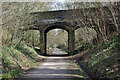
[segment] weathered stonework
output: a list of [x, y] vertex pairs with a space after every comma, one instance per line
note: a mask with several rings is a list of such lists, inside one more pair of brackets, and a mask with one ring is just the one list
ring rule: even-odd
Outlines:
[[[41, 49], [42, 53], [46, 54], [46, 39], [47, 41], [46, 36], [47, 32], [53, 29], [58, 28], [66, 30], [68, 33], [68, 51], [69, 55], [73, 55], [71, 54], [73, 53], [75, 48], [74, 44], [75, 34], [75, 30], [81, 27], [89, 27], [94, 29], [95, 30], [96, 30], [98, 36], [99, 36], [103, 35], [101, 34], [99, 28], [100, 26], [102, 30], [103, 28], [103, 24], [104, 26], [103, 22], [107, 24], [104, 25], [108, 26], [113, 22], [114, 18], [113, 20], [113, 15], [111, 11], [109, 7], [104, 7], [100, 8], [87, 8], [83, 9], [69, 10], [61, 10], [55, 11], [39, 12], [31, 13], [31, 16], [33, 16], [32, 20], [30, 25], [31, 25], [30, 29], [39, 30], [40, 32], [40, 37]], [[115, 22], [118, 23], [120, 22], [119, 16], [120, 18], [120, 6], [118, 5], [112, 7], [117, 14], [114, 15], [115, 16], [117, 21]], [[114, 23], [113, 25], [115, 26]], [[99, 21], [99, 25], [98, 23]], [[118, 26], [120, 26], [119, 24]]]

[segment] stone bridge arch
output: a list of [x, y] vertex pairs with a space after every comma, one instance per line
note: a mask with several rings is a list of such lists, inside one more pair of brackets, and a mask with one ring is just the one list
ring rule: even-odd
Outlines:
[[[46, 34], [49, 30], [57, 28], [60, 28], [66, 30], [68, 32], [69, 42], [68, 41], [69, 47], [68, 46], [69, 52], [68, 50], [70, 56], [73, 53], [74, 49], [74, 39], [75, 33], [74, 31], [79, 28], [82, 27], [88, 27], [93, 29], [97, 32], [98, 38], [98, 39], [100, 42], [102, 38], [100, 37], [102, 36], [101, 32], [104, 32], [104, 27], [102, 26], [106, 26], [106, 29], [108, 25], [109, 26], [108, 22], [109, 23], [114, 22], [111, 20], [115, 20], [113, 19], [113, 15], [110, 10], [109, 7], [110, 6], [104, 6], [102, 7], [96, 7], [84, 8], [78, 9], [62, 10], [50, 11], [38, 12], [30, 13], [31, 17], [30, 24], [31, 27], [29, 29], [39, 30], [40, 34], [40, 39], [41, 45], [40, 43], [41, 51], [41, 52], [45, 54], [46, 52], [45, 44], [46, 40]], [[119, 14], [115, 14], [114, 16], [116, 17], [116, 23], [117, 23], [119, 27], [120, 25], [118, 24], [120, 20], [118, 17], [119, 17], [120, 8], [119, 10], [119, 5], [113, 5], [112, 8]], [[104, 15], [101, 14], [105, 13], [104, 14]], [[101, 30], [99, 29], [100, 27], [101, 29]], [[103, 23], [104, 21], [104, 25]]]
[[46, 53], [47, 49], [47, 34], [50, 30], [58, 28], [61, 29], [66, 30], [68, 33], [68, 55], [72, 55], [72, 53], [73, 53], [75, 48], [74, 43], [75, 35], [74, 30], [69, 26], [72, 26], [65, 23], [53, 23], [55, 24], [51, 24], [47, 25], [41, 29], [40, 30], [40, 42], [41, 44], [40, 45], [42, 54], [43, 52], [45, 56], [47, 52]]

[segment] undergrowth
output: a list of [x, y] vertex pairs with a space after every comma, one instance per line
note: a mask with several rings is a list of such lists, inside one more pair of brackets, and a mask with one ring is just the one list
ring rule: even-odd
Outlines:
[[[105, 48], [97, 52], [95, 52], [95, 48], [92, 52], [93, 53], [88, 53], [91, 54], [87, 56], [87, 54], [84, 58], [84, 59], [79, 61], [80, 64], [81, 62], [81, 66], [82, 65], [86, 68], [88, 72], [90, 72], [91, 75], [92, 73], [92, 77], [99, 78], [114, 78], [118, 79], [120, 76], [120, 63], [119, 65], [120, 57], [120, 34], [118, 35], [114, 38], [107, 40], [109, 41], [104, 41], [102, 46], [106, 47]], [[96, 48], [97, 50], [97, 47]]]
[[2, 74], [3, 72], [2, 77], [4, 79], [18, 78], [21, 73], [25, 70], [30, 69], [28, 68], [32, 68], [38, 64], [37, 62], [41, 61], [42, 60], [39, 56], [34, 49], [34, 48], [31, 47], [27, 45], [23, 42], [22, 42], [14, 48], [11, 46], [4, 46], [2, 47], [2, 51], [0, 53], [2, 56], [2, 62], [3, 60], [2, 67], [3, 65], [2, 70]]

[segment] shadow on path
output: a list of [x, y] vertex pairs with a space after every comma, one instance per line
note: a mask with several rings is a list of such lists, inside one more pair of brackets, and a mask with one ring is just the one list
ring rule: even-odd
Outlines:
[[[29, 79], [34, 80], [42, 80], [40, 79], [47, 80], [62, 80], [60, 79], [65, 80], [75, 80], [79, 79], [78, 80], [83, 78], [83, 75], [80, 75], [80, 73], [79, 68], [76, 67], [71, 60], [67, 60], [63, 59], [66, 58], [62, 56], [61, 58], [60, 55], [55, 55], [57, 56], [49, 57], [51, 56], [47, 57], [47, 58], [44, 62], [40, 63], [40, 65], [36, 68], [31, 69], [27, 71], [22, 75], [21, 76], [20, 80], [27, 80], [25, 79], [31, 80]], [[58, 54], [57, 52], [56, 54]], [[58, 56], [60, 57], [57, 57]]]

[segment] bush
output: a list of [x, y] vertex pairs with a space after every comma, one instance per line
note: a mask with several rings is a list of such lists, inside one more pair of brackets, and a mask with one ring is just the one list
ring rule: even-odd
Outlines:
[[7, 79], [16, 78], [19, 76], [20, 71], [18, 70], [14, 70], [16, 69], [12, 70], [8, 72], [3, 74], [2, 77], [3, 79]]
[[3, 71], [2, 69], [3, 74], [3, 78], [5, 79], [14, 78], [18, 77], [20, 72], [21, 72], [21, 70], [23, 71], [33, 67], [33, 66], [37, 65], [36, 59], [37, 60], [41, 60], [41, 59], [34, 49], [35, 48], [32, 48], [28, 46], [23, 42], [20, 42], [16, 47], [16, 48], [11, 47], [13, 46], [4, 46], [3, 45], [1, 54], [3, 55], [2, 59], [3, 57]]

